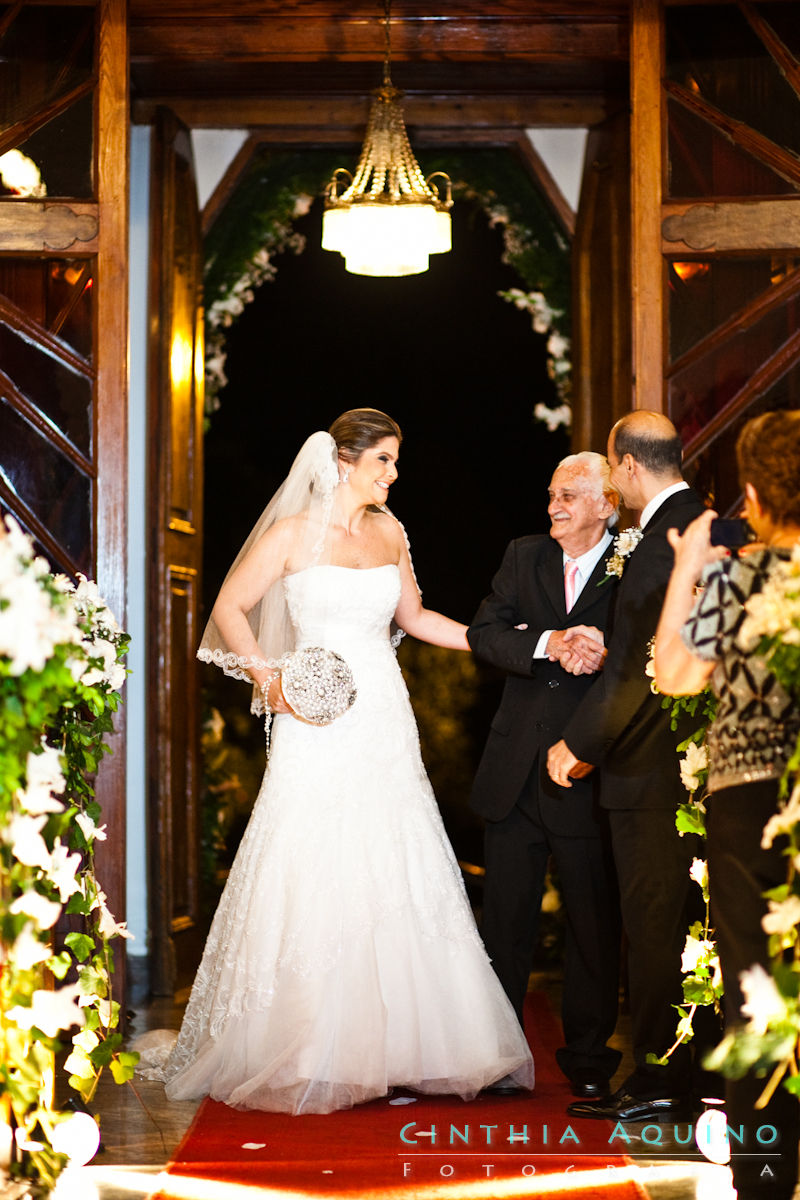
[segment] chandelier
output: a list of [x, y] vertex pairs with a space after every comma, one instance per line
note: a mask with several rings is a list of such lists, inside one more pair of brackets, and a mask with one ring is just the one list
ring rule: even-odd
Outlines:
[[342, 253], [347, 272], [370, 276], [397, 276], [421, 273], [429, 268], [429, 255], [451, 250], [451, 181], [444, 172], [435, 172], [425, 179], [411, 149], [400, 103], [403, 94], [393, 86], [390, 76], [390, 0], [385, 0], [385, 50], [382, 86], [374, 92], [365, 138], [355, 175], [341, 167], [336, 169], [326, 189], [321, 248]]

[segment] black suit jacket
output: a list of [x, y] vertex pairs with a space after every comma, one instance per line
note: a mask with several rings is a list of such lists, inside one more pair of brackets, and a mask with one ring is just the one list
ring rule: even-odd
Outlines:
[[571, 751], [581, 760], [601, 766], [601, 805], [610, 808], [673, 808], [687, 798], [680, 781], [675, 745], [691, 732], [691, 723], [673, 732], [660, 696], [653, 694], [645, 672], [649, 642], [655, 633], [674, 558], [666, 534], [671, 526], [683, 531], [704, 509], [699, 497], [690, 489], [672, 494], [658, 509], [645, 528], [643, 539], [628, 558], [615, 602], [612, 629], [605, 666], [569, 720], [562, 735]]
[[[592, 675], [572, 676], [556, 662], [532, 657], [542, 632], [585, 623], [605, 630], [612, 601], [619, 582], [614, 578], [604, 580], [611, 545], [601, 558], [570, 613], [566, 613], [563, 578], [563, 551], [549, 535], [533, 535], [510, 542], [492, 585], [492, 592], [484, 599], [467, 633], [474, 654], [508, 673], [501, 702], [494, 719], [472, 789], [471, 806], [490, 821], [505, 818], [518, 800], [538, 755], [559, 739], [565, 723], [596, 677]], [[550, 830], [570, 836], [596, 836], [595, 781], [568, 790], [551, 783], [544, 773], [540, 798], [541, 816]], [[527, 622], [527, 631], [514, 628]]]

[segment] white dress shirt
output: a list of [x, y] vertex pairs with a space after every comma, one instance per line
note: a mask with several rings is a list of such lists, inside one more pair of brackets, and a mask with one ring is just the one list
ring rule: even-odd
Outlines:
[[[612, 535], [607, 529], [597, 544], [582, 555], [573, 559], [564, 552], [563, 557], [564, 569], [569, 562], [575, 562], [578, 568], [574, 580], [573, 607], [595, 567], [612, 540]], [[552, 630], [545, 630], [538, 641], [533, 655], [534, 659], [543, 659], [548, 657], [546, 649]]]
[[642, 511], [640, 519], [640, 526], [643, 530], [647, 524], [661, 505], [672, 495], [683, 490], [688, 490], [689, 485], [686, 481], [682, 480], [664, 489], [651, 499], [645, 506]]

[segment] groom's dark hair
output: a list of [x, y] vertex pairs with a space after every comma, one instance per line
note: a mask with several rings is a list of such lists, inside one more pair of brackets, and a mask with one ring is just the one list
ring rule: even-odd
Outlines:
[[668, 475], [682, 477], [682, 441], [671, 423], [664, 418], [652, 422], [651, 428], [640, 419], [644, 410], [638, 410], [621, 418], [614, 428], [612, 435], [614, 453], [621, 460], [627, 453], [655, 476]]

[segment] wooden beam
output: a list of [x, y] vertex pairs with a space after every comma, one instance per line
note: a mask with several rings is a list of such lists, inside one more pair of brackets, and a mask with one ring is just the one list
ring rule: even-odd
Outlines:
[[663, 367], [664, 363], [664, 342], [663, 261], [661, 253], [661, 210], [663, 183], [663, 123], [661, 82], [664, 58], [663, 15], [660, 0], [632, 0], [631, 55], [631, 199], [633, 407], [664, 411]]
[[796, 186], [800, 186], [800, 157], [776, 143], [745, 123], [730, 117], [695, 93], [675, 82], [667, 80], [664, 85], [668, 95], [713, 127], [735, 146], [744, 151], [766, 166], [781, 178]]
[[17, 199], [3, 199], [0, 203], [0, 251], [29, 252], [46, 254], [76, 248], [83, 254], [96, 253], [98, 224], [97, 205], [92, 203], [64, 202], [57, 203]]
[[694, 363], [721, 348], [726, 342], [747, 330], [763, 318], [795, 297], [800, 296], [800, 269], [791, 271], [780, 283], [771, 286], [720, 324], [668, 366], [665, 374], [668, 379], [679, 374]]
[[800, 98], [800, 63], [776, 33], [755, 4], [739, 0], [739, 7], [749, 24], [766, 48], [796, 95]]
[[796, 331], [770, 358], [765, 360], [743, 386], [684, 448], [684, 466], [690, 466], [717, 438], [727, 428], [759, 397], [764, 394], [800, 361], [800, 331]]
[[[202, 12], [194, 3], [182, 11], [174, 1], [165, 13], [163, 4], [147, 11], [138, 3], [131, 19], [131, 57], [133, 62], [238, 61], [263, 62], [383, 61], [384, 32], [381, 8], [373, 3], [367, 13], [353, 15], [351, 9], [301, 15], [284, 12], [286, 6], [223, 4]], [[405, 16], [391, 21], [391, 52], [393, 61], [491, 61], [499, 59], [537, 62], [586, 61], [625, 62], [628, 52], [626, 20], [617, 15], [587, 14], [585, 8], [579, 19], [570, 14], [554, 19], [532, 13]]]
[[44, 107], [36, 108], [34, 113], [18, 121], [0, 133], [0, 155], [23, 143], [36, 131], [72, 106], [80, 99], [93, 91], [96, 80], [89, 78], [67, 92], [61, 94]]
[[571, 241], [575, 233], [576, 214], [567, 201], [558, 185], [528, 136], [524, 133], [516, 140], [516, 150], [546, 199], [562, 230]]
[[716, 254], [743, 251], [767, 251], [800, 250], [800, 195], [766, 200], [755, 200], [670, 203], [662, 207], [662, 253], [674, 256], [687, 252], [712, 256]]
[[[343, 143], [363, 139], [369, 107], [369, 97], [363, 93], [355, 95], [325, 94], [300, 97], [276, 96], [272, 97], [153, 95], [133, 102], [133, 122], [152, 125], [158, 107], [169, 107], [189, 128], [280, 129], [331, 140], [330, 134], [335, 132]], [[435, 94], [415, 95], [406, 93], [403, 103], [407, 125], [420, 132], [427, 126], [457, 131], [463, 128], [514, 126], [520, 129], [534, 127], [593, 126], [610, 116], [608, 98], [598, 93], [571, 95], [528, 94], [454, 95]]]

